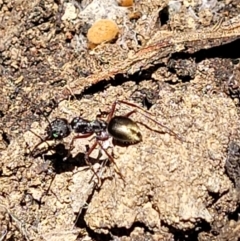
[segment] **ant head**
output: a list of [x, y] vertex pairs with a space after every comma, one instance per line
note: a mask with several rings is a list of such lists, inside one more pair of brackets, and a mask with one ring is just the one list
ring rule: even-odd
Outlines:
[[60, 140], [66, 137], [70, 134], [71, 130], [71, 129], [70, 125], [69, 125], [67, 120], [63, 118], [57, 118], [51, 122], [50, 123], [47, 127], [46, 130], [47, 137], [45, 138], [48, 140]]

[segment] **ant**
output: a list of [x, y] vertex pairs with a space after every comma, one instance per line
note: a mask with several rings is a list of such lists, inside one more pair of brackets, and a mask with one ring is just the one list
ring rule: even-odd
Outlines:
[[[43, 140], [35, 146], [33, 150], [35, 150], [38, 146], [44, 142], [51, 140], [61, 140], [70, 135], [72, 131], [79, 135], [77, 135], [71, 139], [70, 148], [71, 151], [74, 147], [74, 143], [77, 139], [82, 138], [86, 138], [91, 136], [95, 133], [95, 141], [93, 145], [86, 151], [85, 155], [85, 159], [86, 163], [90, 166], [95, 175], [99, 177], [93, 169], [89, 161], [89, 157], [98, 144], [107, 156], [110, 161], [116, 166], [118, 173], [124, 181], [124, 179], [115, 162], [113, 157], [109, 154], [102, 144], [102, 141], [105, 141], [112, 137], [114, 141], [128, 145], [138, 143], [142, 141], [142, 135], [139, 127], [137, 123], [141, 124], [151, 130], [151, 128], [144, 124], [138, 121], [134, 121], [128, 117], [137, 112], [163, 128], [167, 129], [169, 133], [180, 139], [179, 136], [167, 127], [163, 125], [149, 116], [153, 114], [134, 104], [126, 101], [120, 100], [116, 100], [113, 104], [106, 121], [98, 119], [92, 121], [85, 119], [81, 117], [76, 117], [69, 123], [66, 119], [62, 118], [57, 118], [51, 122], [48, 121], [49, 123], [45, 130], [46, 132], [46, 137], [41, 139]], [[114, 116], [117, 104], [123, 104], [136, 108], [125, 115], [121, 116]]]

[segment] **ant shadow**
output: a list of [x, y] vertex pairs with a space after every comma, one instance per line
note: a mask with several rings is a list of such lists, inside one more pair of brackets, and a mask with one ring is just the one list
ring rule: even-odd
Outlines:
[[[53, 171], [53, 178], [50, 185], [50, 187], [56, 175], [66, 172], [74, 172], [75, 174], [79, 172], [84, 172], [92, 169], [92, 174], [90, 179], [89, 179], [88, 183], [94, 182], [95, 190], [100, 190], [103, 184], [107, 180], [114, 180], [114, 175], [109, 176], [101, 175], [107, 170], [103, 170], [111, 166], [111, 162], [108, 157], [102, 158], [104, 153], [100, 147], [97, 157], [88, 156], [88, 161], [86, 161], [86, 154], [90, 148], [86, 144], [86, 152], [80, 152], [73, 156], [63, 143], [59, 143], [53, 146], [49, 146], [44, 152], [39, 153], [34, 157], [41, 156], [43, 159], [43, 161], [50, 161], [50, 165]], [[120, 146], [128, 146], [129, 144], [124, 145], [123, 143], [119, 142], [119, 144], [116, 140], [112, 140], [113, 142], [111, 147], [112, 151], [110, 155], [113, 159], [114, 154], [113, 150], [115, 145]], [[98, 171], [93, 171], [93, 167], [97, 162], [99, 165]], [[44, 154], [50, 151], [53, 153], [51, 154]], [[97, 176], [97, 180], [93, 178]], [[77, 168], [83, 168], [78, 170]]]
[[[55, 179], [56, 175], [67, 172], [71, 172], [76, 171], [73, 173], [88, 171], [86, 170], [91, 170], [91, 166], [87, 163], [85, 157], [86, 153], [82, 152], [78, 153], [74, 156], [68, 152], [69, 151], [63, 143], [59, 143], [52, 146], [47, 146], [49, 147], [45, 150], [34, 154], [34, 158], [41, 157], [42, 159], [42, 163], [39, 167], [41, 172], [45, 172], [51, 175], [51, 180], [46, 190], [38, 202], [39, 208], [44, 204], [43, 197], [50, 194], [50, 192], [58, 199], [57, 195], [51, 190], [52, 185]], [[111, 179], [114, 177], [101, 177], [100, 181], [100, 185], [96, 180], [93, 180], [95, 176], [93, 172], [88, 182], [89, 183], [94, 182], [94, 190], [100, 190], [103, 183], [106, 179]], [[104, 159], [99, 160], [99, 157], [95, 158], [89, 157], [88, 159], [92, 166], [96, 163], [100, 163], [100, 169], [109, 166], [111, 162], [107, 161]], [[76, 170], [76, 168], [80, 168], [80, 167], [84, 168], [80, 170]], [[86, 146], [86, 150], [88, 150], [89, 146]], [[47, 164], [48, 160], [50, 163]], [[49, 154], [49, 152], [53, 152]]]
[[[52, 167], [54, 171], [54, 173], [59, 174], [66, 172], [72, 172], [75, 170], [76, 166], [77, 168], [82, 167], [89, 167], [90, 170], [90, 168], [86, 161], [84, 152], [80, 152], [73, 156], [70, 154], [69, 149], [66, 148], [64, 144], [60, 143], [57, 144], [53, 146], [49, 146], [48, 149], [43, 152], [35, 154], [34, 157], [35, 158], [39, 156], [43, 157], [44, 161], [50, 161]], [[99, 158], [95, 158], [89, 157], [89, 161], [93, 166], [96, 162], [97, 163], [101, 164], [104, 160], [99, 160]], [[50, 151], [53, 153], [49, 154], [45, 154]], [[86, 146], [86, 150], [88, 150], [89, 146]], [[108, 161], [106, 165], [110, 165]]]

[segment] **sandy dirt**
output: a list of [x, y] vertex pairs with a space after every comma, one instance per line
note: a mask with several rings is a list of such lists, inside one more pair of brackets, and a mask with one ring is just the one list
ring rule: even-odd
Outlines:
[[[216, 27], [220, 22], [239, 16], [240, 2], [235, 0], [133, 1], [98, 0], [68, 1], [59, 0], [11, 1], [0, 1], [0, 188], [0, 240], [69, 240], [113, 240], [117, 241], [144, 240], [183, 241], [193, 240], [206, 241], [210, 240], [237, 241], [240, 237], [239, 207], [240, 179], [239, 95], [240, 91], [240, 64], [239, 37], [207, 47], [204, 42], [191, 52], [177, 49], [157, 63], [153, 61], [150, 66], [136, 70], [136, 66], [125, 73], [117, 73], [108, 80], [102, 80], [90, 87], [83, 85], [78, 94], [59, 100], [59, 94], [67, 90], [75, 93], [79, 90], [67, 88], [74, 81], [97, 75], [111, 68], [126, 63], [137, 51], [156, 41], [152, 36], [158, 31], [164, 36], [171, 32], [178, 34]], [[43, 141], [46, 127], [57, 118], [64, 118], [70, 123], [74, 117], [80, 116], [88, 120], [95, 120], [100, 113], [105, 121], [115, 100], [128, 101], [138, 107], [118, 103], [114, 116], [123, 116], [136, 109], [130, 118], [138, 124], [143, 140], [135, 144], [121, 144], [111, 138], [101, 143], [114, 160], [113, 164], [99, 146], [89, 155], [90, 167], [84, 158], [86, 152], [95, 142], [95, 134], [87, 138], [77, 138], [71, 150], [70, 143], [76, 134], [72, 132], [65, 139]], [[98, 19], [109, 19], [114, 27], [113, 37], [98, 45], [89, 42], [87, 32]], [[110, 28], [103, 26], [109, 35]], [[100, 37], [97, 32], [94, 37]]]

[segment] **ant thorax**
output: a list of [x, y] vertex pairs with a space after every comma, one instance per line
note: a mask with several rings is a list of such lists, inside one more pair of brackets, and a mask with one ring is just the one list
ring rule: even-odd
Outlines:
[[90, 121], [86, 119], [80, 117], [76, 117], [71, 121], [70, 125], [72, 129], [75, 133], [81, 133], [83, 134], [91, 132], [90, 129], [89, 124], [90, 126]]
[[89, 124], [90, 128], [91, 128], [91, 132], [93, 132], [97, 134], [97, 133], [106, 132], [107, 130], [107, 123], [105, 121], [101, 120], [93, 120], [95, 121], [91, 121]]
[[76, 117], [71, 121], [71, 125], [70, 123], [72, 129], [75, 133], [79, 133], [83, 134], [90, 133], [95, 133], [97, 134], [106, 131], [107, 127], [107, 123], [105, 121], [99, 120], [90, 121], [86, 119], [80, 117]]

